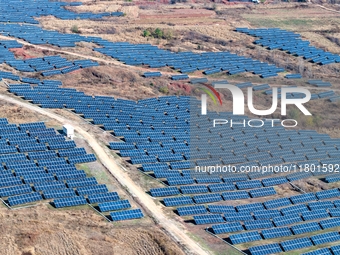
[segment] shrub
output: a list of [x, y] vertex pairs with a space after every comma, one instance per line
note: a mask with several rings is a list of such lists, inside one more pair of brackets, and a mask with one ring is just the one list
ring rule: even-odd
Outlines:
[[167, 86], [163, 86], [159, 88], [159, 92], [166, 94], [169, 93], [169, 90]]
[[143, 36], [146, 37], [152, 36], [151, 35], [150, 31], [146, 30], [143, 31]]
[[143, 37], [150, 37], [160, 39], [172, 40], [173, 36], [172, 30], [170, 30], [164, 31], [159, 28], [157, 28], [154, 30], [151, 29], [151, 28], [147, 28], [149, 29], [144, 30], [142, 34]]
[[158, 38], [163, 38], [164, 33], [163, 32], [161, 29], [157, 28], [156, 28], [153, 33], [153, 37]]
[[73, 25], [71, 28], [71, 32], [74, 33], [80, 33], [80, 32], [77, 25]]

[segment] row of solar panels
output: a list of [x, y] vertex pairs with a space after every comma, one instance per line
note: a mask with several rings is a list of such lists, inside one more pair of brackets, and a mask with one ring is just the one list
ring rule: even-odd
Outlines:
[[311, 62], [316, 63], [323, 65], [340, 62], [340, 56], [317, 48], [313, 46], [310, 46], [310, 42], [302, 40], [299, 35], [285, 30], [277, 29], [256, 29], [240, 28], [236, 28], [236, 31], [240, 32], [256, 37], [260, 38], [253, 43], [266, 47], [271, 50], [275, 49], [279, 49], [284, 51], [295, 56], [301, 56], [305, 59], [307, 59]]
[[[268, 202], [243, 205], [238, 207], [235, 207], [237, 211], [245, 210], [254, 211], [258, 210], [271, 209], [286, 206], [290, 206], [297, 203], [302, 203], [301, 200], [305, 202], [314, 200], [316, 194], [317, 199], [328, 199], [336, 197], [340, 195], [339, 189], [332, 189], [330, 190], [320, 191], [315, 194], [308, 193], [308, 196], [299, 198], [299, 196], [295, 197], [270, 200], [266, 201]], [[246, 192], [237, 192], [233, 196], [232, 192], [226, 192], [221, 195], [217, 193], [211, 194], [196, 195], [192, 197], [190, 196], [167, 197], [163, 199], [164, 204], [169, 207], [177, 206], [194, 204], [207, 203], [219, 202], [223, 200], [231, 200], [248, 199], [250, 198]], [[264, 189], [263, 192], [267, 192], [269, 196], [272, 195], [273, 191], [269, 189]], [[260, 193], [260, 190], [253, 191]], [[256, 196], [260, 197], [261, 195]]]
[[121, 12], [115, 12], [93, 13], [89, 12], [77, 13], [63, 7], [66, 6], [79, 6], [83, 4], [80, 2], [73, 2], [69, 3], [65, 2], [53, 2], [46, 0], [41, 0], [37, 1], [33, 0], [28, 0], [24, 2], [14, 0], [10, 0], [5, 2], [0, 5], [0, 10], [2, 10], [0, 17], [0, 21], [3, 22], [19, 23], [40, 24], [35, 18], [39, 17], [52, 15], [60, 19], [66, 20], [73, 19], [101, 19], [107, 17], [117, 17], [122, 16], [125, 14]]
[[[4, 48], [0, 48], [0, 62], [5, 63], [19, 71], [24, 72], [41, 72], [42, 76], [50, 76], [59, 74], [63, 74], [77, 70], [81, 68], [85, 68], [89, 67], [98, 66], [98, 63], [90, 60], [83, 60], [69, 61], [66, 59], [59, 56], [48, 56], [41, 58], [32, 58], [24, 60], [17, 60], [14, 55], [9, 49], [14, 47], [19, 48], [23, 46], [14, 40], [12, 41], [5, 41], [0, 41], [0, 45], [4, 45]], [[27, 78], [27, 82], [33, 81], [36, 83], [34, 79]], [[11, 77], [14, 78], [15, 74]]]
[[[30, 152], [36, 149], [34, 135], [41, 136], [46, 135], [50, 138], [60, 137], [65, 140], [64, 136], [59, 136], [54, 129], [48, 129], [43, 122], [25, 123], [19, 125], [9, 124], [7, 119], [1, 117], [0, 122], [0, 141], [7, 142], [1, 138], [6, 137], [11, 141], [15, 138], [25, 144], [27, 148], [32, 148], [28, 154], [30, 161], [25, 154], [14, 153], [12, 154], [2, 154], [0, 149], [0, 162], [4, 163], [0, 168], [0, 196], [7, 201], [10, 206], [15, 206], [38, 201], [45, 199], [54, 199], [53, 203], [57, 208], [84, 204], [91, 203], [99, 203], [99, 207], [102, 212], [132, 208], [127, 200], [121, 200], [116, 192], [109, 192], [105, 184], [98, 184], [94, 177], [86, 177], [86, 173], [82, 170], [77, 170], [73, 165], [79, 163], [95, 161], [97, 159], [91, 154], [87, 154], [83, 148], [75, 148], [76, 144], [72, 141], [66, 150], [58, 150], [58, 154], [61, 158], [56, 157], [57, 155], [55, 151], [40, 151]], [[111, 219], [117, 220], [143, 217], [141, 210], [130, 210], [119, 212], [111, 213]], [[11, 127], [7, 137], [6, 127]], [[67, 163], [63, 157], [68, 157], [70, 164]]]
[[[307, 237], [298, 238], [290, 240], [283, 241], [278, 243], [269, 244], [248, 248], [252, 255], [264, 255], [276, 253], [287, 252], [300, 249], [313, 247], [314, 246], [322, 245], [327, 243], [338, 242], [340, 238], [339, 232], [326, 232], [328, 233], [314, 235]], [[330, 250], [336, 254], [340, 251], [340, 246], [335, 246], [328, 249], [317, 250], [317, 252], [312, 252], [302, 253], [305, 255], [323, 255], [332, 254]], [[241, 238], [252, 240], [256, 241], [256, 234], [252, 235], [251, 234], [240, 237]]]

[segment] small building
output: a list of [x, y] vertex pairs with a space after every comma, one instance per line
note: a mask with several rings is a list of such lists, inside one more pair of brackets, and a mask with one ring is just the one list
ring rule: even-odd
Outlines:
[[74, 127], [72, 125], [66, 124], [63, 127], [63, 132], [67, 137], [68, 138], [72, 139], [73, 141], [74, 135]]

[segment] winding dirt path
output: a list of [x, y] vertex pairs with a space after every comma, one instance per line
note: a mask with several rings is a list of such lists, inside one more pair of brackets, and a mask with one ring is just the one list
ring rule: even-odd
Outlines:
[[63, 123], [68, 123], [74, 126], [76, 132], [78, 132], [88, 143], [96, 154], [99, 160], [110, 172], [122, 186], [124, 186], [133, 197], [138, 198], [145, 208], [147, 208], [150, 215], [157, 223], [186, 249], [187, 249], [187, 253], [192, 254], [203, 255], [210, 254], [206, 251], [189, 237], [184, 229], [182, 229], [176, 224], [175, 220], [168, 218], [163, 212], [161, 207], [155, 204], [151, 197], [146, 194], [143, 189], [133, 182], [126, 172], [118, 166], [114, 159], [109, 156], [97, 141], [96, 138], [83, 129], [78, 123], [70, 120], [62, 116], [36, 106], [6, 95], [0, 95], [0, 100], [6, 101], [28, 109], [49, 117]]

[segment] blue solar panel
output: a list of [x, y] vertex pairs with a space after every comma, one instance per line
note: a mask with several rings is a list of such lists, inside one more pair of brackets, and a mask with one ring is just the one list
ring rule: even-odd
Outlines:
[[118, 221], [132, 219], [136, 219], [141, 218], [144, 216], [141, 210], [139, 209], [131, 209], [133, 210], [128, 210], [115, 212], [111, 212], [110, 215], [113, 221]]
[[297, 235], [300, 234], [311, 232], [317, 231], [321, 230], [320, 225], [316, 222], [308, 222], [310, 223], [306, 223], [292, 226], [291, 229], [293, 232], [293, 233]]
[[194, 215], [201, 214], [206, 214], [208, 212], [205, 207], [204, 205], [196, 205], [198, 206], [193, 206], [179, 207], [178, 206], [177, 211], [180, 216]]
[[44, 193], [43, 194], [45, 199], [59, 198], [70, 197], [74, 197], [76, 195], [73, 189], [69, 189], [65, 188], [66, 189], [60, 189], [44, 191]]
[[195, 203], [208, 203], [217, 202], [222, 200], [222, 198], [220, 194], [205, 194], [203, 195], [197, 195], [193, 196], [193, 201], [194, 199]]
[[339, 227], [340, 225], [340, 218], [332, 218], [330, 219], [322, 220], [319, 222], [322, 228], [322, 229], [326, 229], [330, 228]]
[[173, 187], [168, 187], [164, 188], [156, 188], [150, 189], [150, 192], [153, 197], [163, 197], [168, 196], [179, 195], [180, 193], [178, 189], [179, 188]]
[[120, 199], [120, 198], [117, 192], [110, 192], [108, 193], [96, 194], [90, 195], [89, 194], [88, 199], [91, 204], [95, 203], [99, 203], [111, 201], [115, 201]]
[[291, 240], [289, 240], [281, 242], [281, 245], [283, 249], [285, 252], [298, 249], [306, 248], [314, 245], [308, 237], [304, 237], [302, 238], [298, 238]]
[[35, 193], [31, 193], [22, 195], [8, 197], [8, 203], [12, 206], [18, 205], [20, 204], [24, 204], [37, 201], [40, 200], [42, 200], [42, 196], [37, 192], [33, 192]]
[[329, 251], [331, 250], [327, 248], [323, 248], [321, 249], [317, 249], [319, 250], [312, 251], [305, 253], [301, 254], [304, 255], [332, 255], [331, 251]]
[[32, 192], [32, 188], [28, 184], [24, 184], [24, 185], [10, 187], [4, 188], [0, 188], [0, 197], [6, 197], [10, 196], [23, 194], [27, 193], [31, 193]]
[[58, 208], [74, 206], [82, 205], [87, 204], [87, 202], [85, 198], [80, 196], [74, 196], [76, 197], [67, 198], [63, 198], [55, 199], [54, 202], [55, 207]]
[[165, 198], [164, 197], [163, 201], [166, 206], [179, 206], [183, 205], [194, 204], [194, 203], [191, 197], [187, 196], [182, 196], [184, 197]]
[[258, 246], [250, 247], [249, 250], [251, 254], [252, 255], [264, 255], [276, 253], [281, 253], [282, 251], [282, 250], [279, 244], [273, 243], [275, 244], [269, 244]]
[[110, 202], [106, 202], [98, 204], [99, 210], [102, 212], [118, 210], [126, 209], [131, 207], [131, 206], [128, 200], [120, 200], [118, 201]]
[[233, 200], [246, 199], [250, 198], [248, 192], [246, 191], [237, 191], [233, 192], [226, 192], [222, 193], [222, 196], [224, 200]]
[[327, 211], [323, 209], [318, 209], [320, 210], [314, 210], [310, 212], [302, 212], [302, 218], [306, 221], [322, 218], [326, 218], [330, 216], [329, 215]]
[[207, 187], [203, 185], [198, 185], [194, 186], [184, 186], [180, 187], [180, 189], [183, 194], [187, 194], [208, 193], [209, 191]]
[[75, 179], [71, 180], [67, 180], [67, 182], [66, 183], [69, 188], [73, 188], [80, 187], [89, 186], [98, 184], [97, 179], [96, 181], [95, 177], [88, 177], [90, 178]]
[[253, 230], [265, 228], [272, 228], [273, 226], [272, 222], [269, 220], [255, 220], [251, 221], [248, 221], [244, 222], [244, 227], [245, 225], [246, 230]]
[[108, 192], [107, 186], [103, 184], [99, 184], [97, 185], [89, 186], [85, 187], [81, 187], [77, 188], [77, 193], [80, 195], [86, 195], [97, 194], [104, 193]]
[[331, 251], [334, 253], [332, 254], [339, 254], [340, 250], [340, 245], [336, 245], [338, 246], [334, 246], [330, 247]]
[[262, 238], [260, 234], [256, 231], [252, 231], [254, 232], [249, 232], [237, 234], [230, 235], [229, 237], [232, 243], [233, 244], [237, 244], [251, 242], [255, 241], [262, 240]]
[[195, 222], [196, 225], [206, 224], [210, 224], [215, 223], [225, 222], [224, 218], [220, 215], [216, 214], [208, 214], [206, 215], [197, 215], [193, 216], [193, 218]]
[[283, 227], [279, 228], [274, 228], [263, 230], [262, 229], [262, 234], [265, 239], [270, 239], [284, 237], [291, 236], [292, 234], [291, 230], [287, 227]]
[[336, 242], [340, 240], [340, 236], [339, 232], [329, 232], [327, 233], [320, 234], [312, 236], [311, 237], [312, 242], [313, 240], [314, 245], [319, 245], [330, 242]]
[[210, 204], [209, 206], [208, 204], [208, 208], [211, 213], [219, 213], [221, 214], [234, 213], [236, 212], [234, 207], [230, 205], [220, 205]]
[[223, 224], [213, 225], [211, 227], [214, 233], [217, 234], [229, 233], [234, 232], [243, 231], [244, 229], [240, 223], [238, 222], [233, 222], [231, 223], [227, 223]]
[[287, 225], [290, 225], [299, 222], [303, 221], [299, 215], [294, 215], [294, 214], [292, 215], [283, 216], [275, 217], [274, 216], [273, 221], [276, 227]]

